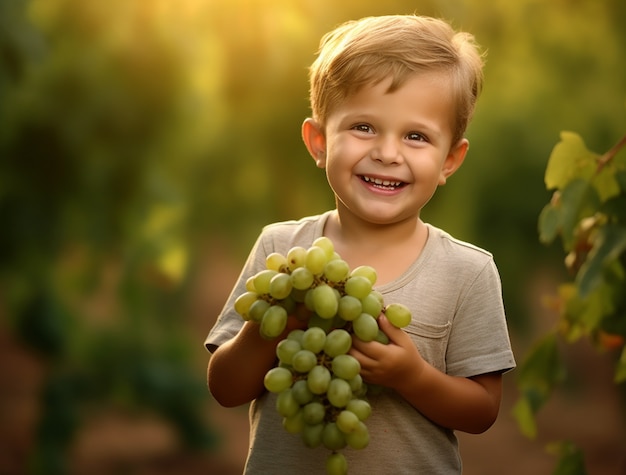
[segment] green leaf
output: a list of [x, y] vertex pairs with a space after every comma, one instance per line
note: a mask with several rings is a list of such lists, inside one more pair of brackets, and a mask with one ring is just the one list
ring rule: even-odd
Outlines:
[[538, 229], [540, 242], [547, 244], [551, 243], [557, 236], [561, 228], [561, 223], [559, 210], [552, 204], [548, 204], [543, 209], [539, 217]]
[[603, 204], [602, 211], [605, 215], [609, 216], [615, 220], [622, 222], [626, 222], [626, 193], [622, 193], [617, 196], [612, 198]]
[[529, 399], [525, 397], [521, 397], [514, 406], [512, 410], [512, 413], [518, 424], [519, 428], [523, 435], [524, 435], [530, 439], [534, 439], [537, 434], [537, 426], [535, 420], [533, 411]]
[[604, 167], [592, 178], [592, 183], [598, 194], [602, 202], [604, 202], [615, 196], [619, 195], [620, 191], [620, 185], [617, 179], [615, 168], [612, 164]]
[[571, 326], [568, 333], [569, 341], [574, 341], [583, 334], [588, 335], [592, 333], [599, 328], [603, 319], [615, 311], [615, 290], [613, 286], [603, 283], [603, 285], [598, 286], [594, 291], [583, 298], [579, 293], [573, 296], [566, 304], [566, 317]]
[[[621, 190], [626, 192], [626, 171], [622, 169], [623, 170], [616, 171], [615, 174], [616, 181], [617, 181], [621, 189]], [[625, 152], [622, 156], [626, 158], [626, 154]]]
[[579, 179], [589, 180], [594, 175], [597, 165], [598, 155], [588, 150], [583, 140], [578, 134], [571, 132], [563, 131], [561, 134], [561, 140], [554, 148], [548, 162], [545, 175], [545, 182], [547, 189], [563, 189], [572, 181]]
[[622, 351], [620, 358], [617, 363], [616, 368], [614, 379], [614, 383], [618, 384], [622, 383], [626, 381], [626, 345]]
[[519, 368], [518, 377], [518, 383], [523, 392], [528, 393], [534, 393], [537, 397], [537, 401], [534, 405], [536, 410], [545, 402], [555, 385], [562, 381], [565, 375], [564, 367], [559, 355], [557, 341], [557, 337], [555, 333], [550, 333], [542, 339], [538, 341], [529, 351], [525, 360]]
[[564, 248], [569, 251], [575, 239], [575, 231], [579, 222], [582, 218], [594, 215], [599, 207], [599, 200], [596, 192], [589, 182], [581, 179], [577, 179], [567, 184], [567, 185], [562, 191], [560, 202], [560, 219], [562, 227], [562, 236]]
[[558, 464], [552, 474], [553, 475], [587, 475], [584, 460], [584, 456], [582, 450], [575, 446], [573, 443], [564, 441], [565, 442], [557, 442], [549, 445], [547, 449], [549, 452], [559, 456]]
[[613, 260], [617, 260], [626, 250], [626, 227], [614, 224], [608, 224], [599, 230], [593, 247], [578, 274], [576, 279], [578, 284], [581, 297], [585, 297], [602, 283], [605, 269], [610, 265]]

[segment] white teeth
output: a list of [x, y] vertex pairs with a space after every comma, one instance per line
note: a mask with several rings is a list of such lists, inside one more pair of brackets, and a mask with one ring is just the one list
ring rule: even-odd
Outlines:
[[403, 182], [397, 181], [382, 180], [377, 178], [372, 178], [365, 176], [363, 176], [364, 181], [372, 183], [376, 185], [388, 187], [396, 187], [400, 186]]

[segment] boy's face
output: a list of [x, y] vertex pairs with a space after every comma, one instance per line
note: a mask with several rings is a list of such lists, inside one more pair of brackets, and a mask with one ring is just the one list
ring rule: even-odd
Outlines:
[[430, 199], [439, 185], [445, 184], [447, 177], [456, 171], [463, 161], [468, 145], [466, 139], [452, 145], [452, 127], [455, 111], [448, 81], [445, 76], [435, 73], [415, 74], [398, 89], [391, 93], [386, 93], [391, 79], [372, 86], [366, 86], [334, 108], [329, 116], [324, 131], [312, 120], [306, 121], [303, 127], [304, 140], [318, 167], [326, 169], [327, 179], [336, 196], [338, 209], [371, 223], [390, 224], [418, 217], [421, 209]]

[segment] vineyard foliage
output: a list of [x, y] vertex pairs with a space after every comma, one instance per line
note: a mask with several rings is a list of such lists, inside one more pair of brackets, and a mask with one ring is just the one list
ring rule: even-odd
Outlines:
[[[562, 132], [560, 141], [554, 148], [546, 168], [545, 179], [546, 187], [554, 192], [550, 201], [542, 210], [539, 217], [539, 240], [547, 245], [560, 238], [565, 255], [564, 264], [573, 279], [558, 286], [557, 296], [551, 303], [558, 313], [557, 324], [536, 343], [535, 347], [526, 355], [518, 374], [521, 396], [513, 410], [523, 433], [531, 438], [537, 435], [536, 414], [549, 398], [558, 384], [564, 381], [567, 371], [560, 354], [560, 339], [569, 345], [584, 337], [590, 339], [599, 351], [611, 351], [617, 354], [614, 378], [615, 385], [626, 381], [626, 291], [626, 173], [626, 136], [607, 152], [600, 155], [589, 150], [580, 136], [571, 132]], [[581, 451], [564, 442], [556, 452], [562, 457], [556, 473], [562, 474], [583, 473]]]

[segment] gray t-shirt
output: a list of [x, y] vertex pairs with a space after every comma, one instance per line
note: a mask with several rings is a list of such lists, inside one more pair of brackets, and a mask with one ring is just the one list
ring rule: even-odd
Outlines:
[[[457, 240], [438, 228], [428, 224], [429, 235], [422, 253], [402, 276], [390, 283], [375, 287], [384, 297], [386, 303], [401, 302], [411, 309], [413, 320], [404, 330], [410, 335], [425, 360], [438, 369], [453, 376], [468, 377], [491, 372], [504, 372], [516, 367], [507, 329], [502, 299], [500, 278], [491, 254], [475, 246]], [[448, 475], [462, 472], [457, 440], [453, 431], [434, 424], [391, 389], [368, 398], [372, 406], [372, 414], [366, 423], [370, 433], [370, 444], [363, 450], [343, 449], [351, 474], [409, 474]], [[245, 473], [254, 475], [325, 474], [325, 457], [331, 452], [323, 447], [312, 449], [305, 447], [298, 435], [290, 434], [282, 427], [281, 418], [275, 410], [275, 394], [266, 393], [250, 404], [250, 449]], [[234, 299], [245, 291], [245, 279], [265, 268], [265, 257], [272, 252], [286, 253], [293, 246], [309, 247], [316, 238], [322, 235], [330, 211], [321, 215], [266, 226], [253, 247], [239, 279], [215, 325], [206, 339], [205, 345], [211, 352], [237, 334], [244, 321], [233, 309]]]

